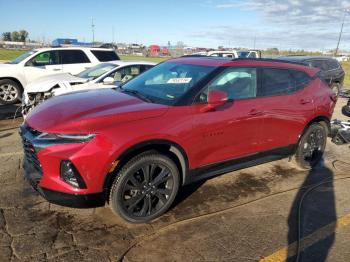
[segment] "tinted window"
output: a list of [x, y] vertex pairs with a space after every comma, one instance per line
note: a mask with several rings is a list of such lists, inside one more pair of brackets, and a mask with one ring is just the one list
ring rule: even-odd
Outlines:
[[261, 87], [258, 93], [259, 96], [271, 96], [289, 94], [294, 92], [302, 88], [309, 83], [311, 79], [308, 75], [303, 72], [299, 71], [283, 69], [277, 69], [267, 68], [262, 70], [262, 76]]
[[337, 61], [333, 59], [329, 59], [331, 60], [327, 60], [327, 65], [329, 69], [329, 70], [333, 70], [339, 68], [340, 66], [338, 62], [339, 61]]
[[102, 62], [117, 60], [120, 60], [119, 56], [113, 51], [94, 50], [93, 50], [91, 50], [91, 51], [98, 60]]
[[325, 60], [314, 60], [310, 61], [310, 64], [311, 66], [325, 71], [328, 70], [328, 67]]
[[84, 52], [80, 50], [60, 50], [61, 59], [61, 63], [64, 64], [69, 64], [86, 63], [90, 63], [90, 61]]
[[28, 66], [42, 66], [51, 65], [55, 65], [59, 64], [59, 59], [58, 52], [56, 51], [48, 51], [40, 53], [25, 64]]
[[115, 81], [120, 81], [124, 83], [133, 78], [141, 73], [140, 67], [142, 66], [138, 65], [131, 65], [133, 66], [128, 66], [118, 69], [114, 72], [109, 75], [108, 77], [113, 77]]
[[229, 99], [234, 100], [241, 99], [252, 98], [256, 97], [257, 85], [257, 74], [255, 68], [243, 68], [233, 67], [227, 69], [212, 81], [199, 95], [196, 99], [196, 101], [202, 103], [207, 101], [207, 96], [209, 91], [216, 90], [223, 91], [228, 94]]

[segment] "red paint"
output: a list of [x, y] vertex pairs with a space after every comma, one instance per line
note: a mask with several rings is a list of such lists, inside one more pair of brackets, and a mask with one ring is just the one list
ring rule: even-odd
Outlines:
[[[42, 165], [44, 174], [39, 186], [57, 191], [81, 194], [102, 192], [104, 181], [113, 162], [130, 147], [142, 142], [156, 139], [167, 140], [177, 144], [184, 150], [188, 159], [189, 168], [193, 169], [218, 162], [296, 143], [307, 124], [319, 115], [330, 119], [334, 108], [333, 94], [326, 84], [316, 78], [304, 89], [290, 95], [247, 99], [224, 103], [216, 103], [212, 110], [202, 110], [209, 105], [201, 104], [182, 106], [169, 106], [147, 103], [128, 95], [112, 90], [93, 91], [60, 96], [49, 100], [36, 108], [27, 119], [27, 125], [42, 132], [52, 133], [83, 134], [93, 133], [97, 136], [90, 141], [82, 144], [63, 144], [46, 148], [40, 151], [38, 156]], [[303, 70], [311, 76], [316, 74], [317, 70], [298, 65], [274, 62], [243, 60], [234, 61], [190, 58], [173, 59], [173, 62], [221, 66], [269, 66]], [[68, 159], [72, 161], [86, 182], [87, 189], [76, 189], [59, 179], [59, 162]], [[221, 92], [216, 92], [210, 95], [210, 100], [216, 102], [225, 100], [226, 95]]]

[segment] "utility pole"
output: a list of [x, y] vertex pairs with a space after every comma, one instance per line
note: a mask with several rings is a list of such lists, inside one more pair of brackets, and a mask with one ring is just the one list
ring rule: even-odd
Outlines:
[[112, 26], [112, 43], [115, 44], [115, 37], [114, 26]]
[[95, 39], [95, 27], [93, 17], [91, 18], [91, 22], [92, 36], [92, 45], [94, 45]]
[[341, 28], [338, 40], [336, 49], [334, 55], [334, 56], [338, 56], [337, 55], [338, 52], [341, 39], [344, 25], [345, 21], [346, 15], [350, 10], [348, 9], [344, 9], [343, 18], [341, 26]]

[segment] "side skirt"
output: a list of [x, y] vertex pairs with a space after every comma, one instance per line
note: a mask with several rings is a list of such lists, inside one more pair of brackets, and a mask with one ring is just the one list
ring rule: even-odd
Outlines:
[[190, 170], [186, 176], [185, 185], [201, 180], [216, 176], [233, 171], [265, 163], [285, 158], [293, 154], [295, 151], [297, 145], [290, 145], [288, 146], [257, 153], [252, 155], [240, 158], [237, 158], [218, 163], [213, 164]]

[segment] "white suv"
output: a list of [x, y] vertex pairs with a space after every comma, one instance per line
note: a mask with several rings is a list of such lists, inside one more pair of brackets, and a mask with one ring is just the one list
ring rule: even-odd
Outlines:
[[99, 48], [75, 47], [59, 47], [55, 48], [43, 48], [30, 51], [20, 56], [14, 60], [4, 64], [0, 64], [0, 104], [11, 104], [20, 101], [25, 86], [37, 78], [47, 75], [62, 73], [67, 73], [76, 74], [97, 64], [108, 61], [121, 60], [113, 49]]

